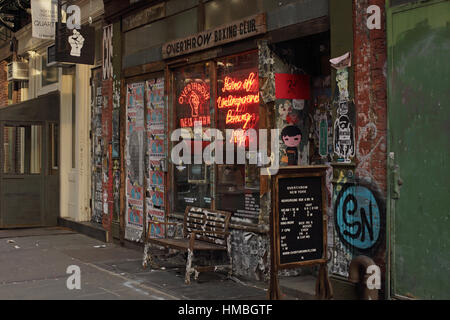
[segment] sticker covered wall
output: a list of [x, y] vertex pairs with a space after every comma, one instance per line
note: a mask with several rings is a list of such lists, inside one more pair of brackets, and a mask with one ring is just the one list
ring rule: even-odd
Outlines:
[[144, 179], [143, 174], [144, 156], [143, 152], [144, 148], [144, 83], [135, 83], [127, 85], [127, 103], [126, 126], [126, 145], [125, 150], [126, 172], [126, 205], [125, 228], [125, 239], [133, 241], [139, 241], [142, 235], [144, 219]]
[[[147, 196], [146, 200], [147, 210], [147, 222], [152, 221], [164, 222], [165, 218], [165, 186], [165, 155], [167, 149], [165, 135], [165, 124], [166, 120], [165, 109], [166, 102], [164, 94], [164, 78], [159, 78], [146, 81], [146, 95], [147, 107], [146, 111], [147, 153], [147, 166], [146, 170], [147, 188]], [[164, 230], [161, 225], [152, 224], [150, 231], [151, 237], [164, 237]]]

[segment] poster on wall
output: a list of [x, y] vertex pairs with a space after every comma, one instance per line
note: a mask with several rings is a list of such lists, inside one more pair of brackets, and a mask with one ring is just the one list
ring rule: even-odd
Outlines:
[[[164, 222], [165, 218], [164, 210], [165, 188], [164, 184], [165, 180], [164, 167], [165, 155], [167, 150], [165, 140], [165, 108], [164, 81], [163, 77], [146, 81], [146, 87], [147, 115], [146, 119], [147, 123], [147, 161], [148, 165], [147, 170], [147, 192], [148, 196], [147, 200], [147, 221], [155, 221]], [[150, 237], [164, 237], [164, 227], [156, 224], [151, 224]]]
[[42, 39], [55, 39], [55, 27], [57, 20], [57, 14], [58, 0], [33, 0], [31, 2], [32, 30], [32, 37]]
[[275, 73], [275, 80], [276, 101], [277, 121], [276, 125], [280, 132], [280, 166], [287, 166], [306, 165], [308, 157], [308, 134], [307, 130], [308, 126], [306, 122], [308, 117], [308, 110], [306, 100], [311, 100], [311, 95], [310, 76], [301, 74]]
[[103, 227], [110, 231], [113, 213], [113, 206], [114, 202], [113, 197], [112, 158], [112, 152], [110, 143], [112, 135], [111, 121], [112, 119], [112, 101], [110, 97], [112, 96], [112, 81], [108, 80], [102, 82], [102, 92], [103, 100], [102, 98], [103, 106], [101, 115], [103, 142], [104, 144], [102, 150], [102, 169], [103, 201], [103, 214], [102, 221]]
[[102, 193], [103, 189], [102, 180], [102, 159], [104, 144], [102, 133], [102, 116], [103, 100], [101, 75], [98, 69], [93, 72], [93, 79], [91, 88], [92, 92], [91, 110], [92, 110], [91, 118], [92, 140], [92, 159], [93, 175], [92, 180], [93, 206], [91, 221], [98, 223], [102, 223], [103, 213], [103, 197]]
[[304, 100], [276, 99], [276, 125], [280, 132], [280, 166], [287, 166], [306, 165], [308, 160], [308, 136], [307, 129], [308, 125], [307, 120], [308, 109], [305, 105]]
[[126, 167], [126, 216], [125, 239], [133, 241], [139, 241], [142, 235], [144, 219], [144, 179], [143, 174], [144, 156], [143, 152], [144, 148], [144, 133], [145, 129], [144, 122], [144, 83], [135, 83], [127, 85], [127, 103], [126, 126], [126, 145], [125, 149]]
[[336, 73], [336, 79], [338, 90], [338, 99], [335, 99], [334, 104], [336, 108], [336, 120], [334, 124], [334, 152], [337, 157], [337, 162], [350, 163], [355, 155], [355, 138], [353, 112], [354, 108], [353, 101], [349, 98], [348, 81], [348, 68], [338, 69]]

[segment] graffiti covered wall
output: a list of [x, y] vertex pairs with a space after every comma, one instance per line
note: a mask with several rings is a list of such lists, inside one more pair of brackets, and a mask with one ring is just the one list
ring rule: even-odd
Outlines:
[[99, 68], [93, 72], [93, 77], [91, 92], [92, 96], [91, 105], [91, 115], [92, 149], [92, 212], [91, 221], [98, 223], [102, 223], [103, 215], [103, 195], [102, 172], [102, 160], [104, 145], [102, 130], [102, 113], [103, 103], [101, 70]]
[[[353, 0], [353, 12], [348, 14], [354, 18], [352, 65], [348, 72], [336, 70], [336, 97], [333, 106], [335, 115], [333, 144], [335, 156], [341, 165], [333, 165], [333, 191], [332, 206], [333, 218], [329, 225], [334, 229], [332, 253], [332, 259], [329, 265], [332, 273], [347, 277], [350, 262], [356, 255], [365, 255], [373, 259], [381, 269], [383, 275], [385, 270], [386, 230], [386, 101], [386, 38], [384, 22], [381, 29], [369, 30], [366, 22], [368, 17], [367, 8], [374, 4], [384, 9], [384, 1]], [[354, 119], [344, 117], [354, 108]], [[351, 78], [353, 72], [354, 84], [346, 80]], [[384, 21], [384, 10], [382, 10], [383, 20]]]

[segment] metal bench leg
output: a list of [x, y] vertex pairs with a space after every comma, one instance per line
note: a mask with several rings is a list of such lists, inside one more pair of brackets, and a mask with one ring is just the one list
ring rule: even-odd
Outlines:
[[230, 265], [228, 273], [228, 277], [231, 278], [232, 275], [233, 261], [231, 249], [231, 236], [228, 236], [227, 239], [227, 252], [229, 260], [229, 265]]
[[151, 258], [150, 259], [148, 254], [149, 244], [147, 243], [145, 243], [144, 249], [143, 260], [142, 265], [145, 270], [146, 266], [147, 268], [148, 262]]
[[150, 244], [148, 243], [146, 243], [144, 247], [144, 252], [143, 261], [142, 265], [144, 269], [149, 265], [150, 265], [150, 267], [154, 269], [158, 268], [158, 265], [154, 262], [153, 255], [150, 249]]
[[192, 263], [194, 254], [193, 255], [193, 250], [189, 249], [188, 252], [187, 260], [186, 265], [185, 284], [190, 284], [190, 277], [194, 270], [192, 267]]

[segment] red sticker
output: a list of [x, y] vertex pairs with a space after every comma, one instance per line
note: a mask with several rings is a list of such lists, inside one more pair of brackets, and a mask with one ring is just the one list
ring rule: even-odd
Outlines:
[[283, 74], [277, 73], [275, 77], [276, 99], [295, 99], [310, 100], [310, 75], [287, 74]]

